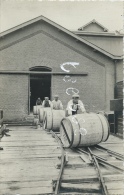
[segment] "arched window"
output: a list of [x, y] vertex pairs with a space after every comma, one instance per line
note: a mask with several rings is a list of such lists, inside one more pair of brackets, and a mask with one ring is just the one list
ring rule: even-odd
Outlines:
[[33, 71], [40, 71], [47, 72], [51, 72], [53, 70], [49, 67], [43, 66], [34, 66], [36, 67], [32, 67], [28, 70]]

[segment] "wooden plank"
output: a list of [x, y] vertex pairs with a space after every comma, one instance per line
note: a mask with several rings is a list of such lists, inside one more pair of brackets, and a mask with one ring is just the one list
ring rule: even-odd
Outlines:
[[35, 176], [44, 177], [44, 172], [46, 177], [46, 175], [48, 176], [53, 174], [54, 175], [56, 174], [57, 176], [59, 172], [60, 171], [54, 168], [51, 169], [51, 167], [47, 168], [48, 167], [35, 167], [31, 166], [27, 167], [21, 166], [17, 168], [12, 170], [13, 169], [9, 170], [11, 169], [5, 169], [8, 167], [2, 167], [4, 168], [0, 171], [1, 173], [1, 177], [15, 178], [15, 177], [19, 176], [21, 180], [21, 176], [24, 177], [33, 177]]
[[[98, 177], [97, 173], [95, 172], [94, 174], [94, 171], [89, 172], [91, 171], [87, 172], [89, 171], [87, 171], [83, 171], [83, 169], [81, 173], [77, 172], [77, 174], [75, 173], [76, 174], [72, 174], [72, 170], [69, 175], [69, 173], [67, 174], [64, 173], [64, 175], [62, 177], [63, 180], [70, 179], [81, 179], [85, 177], [85, 178], [88, 177]], [[105, 175], [110, 175], [110, 177], [114, 177], [112, 176], [116, 174], [116, 175], [120, 174], [116, 171], [110, 170], [108, 171], [104, 171], [102, 172], [105, 178]]]
[[66, 187], [61, 187], [61, 191], [63, 192], [67, 191], [65, 192], [71, 192], [69, 193], [74, 192], [76, 192], [89, 193], [89, 192], [92, 193], [92, 194], [101, 192], [101, 190], [99, 189], [93, 189], [87, 188], [81, 189], [72, 187], [72, 188], [67, 187], [65, 188]]
[[122, 189], [113, 190], [109, 190], [109, 195], [123, 195], [123, 189], [121, 188]]
[[[15, 165], [18, 165], [18, 167], [28, 166], [29, 162], [30, 163], [35, 166], [38, 166], [45, 167], [49, 165], [49, 167], [54, 168], [55, 168], [55, 166], [57, 161], [56, 157], [55, 159], [50, 158], [52, 159], [34, 159], [34, 158], [32, 159], [27, 161], [27, 159], [26, 159], [22, 161], [21, 159], [21, 163], [20, 165], [20, 160], [17, 160], [15, 159], [13, 164], [13, 160], [9, 161], [8, 162], [8, 158], [7, 160], [2, 160], [2, 163], [0, 159], [0, 164], [1, 168], [7, 168], [9, 166], [10, 168], [14, 168]], [[60, 162], [58, 159], [58, 163]]]
[[12, 194], [17, 195], [15, 194], [24, 195], [40, 195], [38, 194], [42, 195], [41, 194], [45, 195], [47, 193], [52, 193], [52, 187], [44, 187], [40, 186], [42, 187], [32, 187], [28, 188], [30, 187], [18, 188], [14, 188], [14, 187], [10, 189], [2, 189], [0, 192], [2, 195], [14, 195]]
[[[38, 140], [34, 141], [35, 142], [25, 140], [25, 142], [26, 142], [28, 143], [24, 143], [23, 141], [14, 142], [16, 141], [7, 142], [6, 140], [6, 142], [2, 140], [2, 144], [7, 147], [16, 147], [14, 146], [23, 147], [28, 146], [28, 145], [33, 148], [33, 147], [40, 146], [46, 147], [45, 146], [51, 147], [49, 146], [54, 147], [58, 148], [56, 147], [58, 146], [56, 142], [49, 141], [45, 141], [41, 140], [42, 141], [36, 141]], [[22, 146], [21, 144], [22, 142]]]
[[51, 184], [52, 179], [58, 175], [59, 171], [55, 167], [55, 163], [61, 161], [57, 158], [61, 153], [60, 149], [57, 148], [58, 144], [53, 138], [44, 131], [33, 129], [30, 127], [20, 127], [15, 127], [15, 131], [11, 131], [11, 137], [7, 138], [5, 137], [1, 143], [4, 148], [4, 150], [0, 153], [1, 157], [0, 164], [0, 174], [1, 172], [0, 179], [1, 180], [0, 187], [0, 192], [2, 195], [7, 194], [19, 194], [23, 195], [34, 194], [41, 194], [52, 193], [52, 182]]
[[111, 176], [111, 174], [109, 175], [103, 175], [103, 176], [106, 182], [107, 181], [122, 181], [123, 178], [123, 174], [114, 174], [114, 172]]
[[[93, 182], [98, 181], [98, 177], [94, 175], [93, 176], [83, 175], [78, 177], [76, 177], [71, 179], [71, 178], [62, 179], [63, 182], [66, 183], [78, 183]], [[105, 182], [112, 181], [122, 181], [123, 177], [123, 175], [121, 174], [114, 174], [110, 175], [104, 175], [103, 177], [105, 181]], [[55, 178], [54, 180], [56, 180]]]
[[52, 172], [52, 173], [44, 175], [40, 176], [42, 175], [34, 175], [31, 177], [30, 177], [27, 175], [22, 175], [22, 177], [21, 179], [21, 175], [16, 175], [18, 176], [15, 175], [14, 177], [12, 176], [7, 177], [7, 173], [6, 172], [6, 177], [2, 178], [4, 177], [0, 177], [0, 179], [2, 183], [5, 182], [20, 182], [21, 181], [22, 182], [27, 181], [28, 182], [33, 181], [33, 182], [38, 180], [41, 181], [41, 185], [43, 180], [43, 182], [46, 181], [52, 181], [53, 178], [57, 178], [57, 176], [58, 174]]
[[60, 195], [101, 195], [101, 193], [94, 193], [96, 192], [92, 193], [94, 192], [89, 193], [89, 192], [86, 193], [82, 192], [84, 193], [80, 192], [70, 192], [72, 193], [64, 192], [66, 193], [62, 192], [64, 193], [60, 193]]
[[96, 176], [97, 175], [95, 169], [89, 169], [89, 167], [86, 171], [86, 169], [82, 169], [78, 168], [80, 169], [74, 169], [73, 171], [69, 169], [68, 170], [64, 170], [64, 176], [63, 174], [62, 179], [64, 179], [71, 178], [69, 179], [73, 178], [72, 179], [80, 177], [78, 178], [81, 178], [83, 176]]
[[18, 147], [20, 148], [13, 148], [15, 147], [11, 148], [5, 148], [5, 150], [1, 151], [0, 154], [3, 155], [7, 155], [11, 154], [12, 155], [20, 153], [23, 153], [23, 155], [28, 154], [41, 154], [41, 152], [44, 152], [46, 155], [46, 153], [50, 153], [50, 151], [55, 153], [59, 153], [60, 154], [61, 153], [59, 149], [58, 150], [54, 147], [46, 147], [48, 148], [44, 147], [36, 148], [31, 148], [30, 150], [25, 148], [26, 147], [22, 148]]
[[18, 181], [8, 182], [4, 182], [0, 183], [0, 190], [6, 189], [19, 188], [28, 188], [33, 187], [31, 188], [36, 187], [52, 187], [52, 182], [50, 181], [42, 181], [42, 183], [40, 179], [39, 181]]
[[[51, 159], [49, 158], [55, 159], [53, 158], [58, 158], [58, 154], [53, 154], [51, 157], [48, 153], [48, 155], [41, 155], [37, 157], [35, 156], [31, 156], [30, 158], [30, 156], [26, 158], [26, 156], [25, 159], [27, 159], [27, 160], [35, 157], [35, 159], [38, 158], [45, 158], [49, 159], [47, 158]], [[9, 156], [11, 157], [7, 156], [4, 156], [6, 157], [2, 156], [2, 159], [14, 159], [12, 160], [17, 159], [19, 160], [20, 159], [24, 160], [22, 159], [24, 159], [22, 155], [22, 158], [20, 154], [20, 157], [15, 157], [17, 156], [13, 157]]]
[[123, 185], [123, 181], [115, 181], [117, 182], [113, 181], [111, 182], [106, 182], [107, 189], [110, 190], [114, 190], [123, 189], [124, 183]]
[[100, 189], [100, 186], [98, 182], [90, 183], [84, 183], [80, 184], [76, 183], [78, 184], [70, 183], [63, 183], [63, 182], [62, 180], [61, 187], [66, 188], [71, 188], [71, 189], [75, 188], [76, 190], [76, 188], [81, 190], [85, 190], [89, 191], [86, 189], [95, 190], [95, 189], [98, 190]]
[[[98, 177], [94, 176], [84, 176], [83, 178], [79, 178], [78, 180], [78, 178], [70, 179], [64, 179], [63, 178], [62, 183], [73, 183], [71, 184], [75, 183], [76, 185], [76, 183], [80, 184], [78, 183], [82, 184], [90, 182], [90, 183], [95, 182], [99, 180]], [[115, 181], [122, 182], [123, 176], [123, 174], [117, 175], [113, 175], [115, 174], [111, 175], [104, 175], [103, 177], [106, 183], [107, 182], [111, 182]]]
[[[71, 169], [82, 168], [86, 168], [94, 166], [93, 165], [93, 163], [89, 163], [75, 164], [68, 164], [70, 163], [66, 164], [66, 168]], [[57, 164], [57, 168], [60, 168], [60, 164]]]

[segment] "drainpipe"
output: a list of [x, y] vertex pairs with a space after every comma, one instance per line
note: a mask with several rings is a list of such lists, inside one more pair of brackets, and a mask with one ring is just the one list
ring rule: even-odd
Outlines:
[[114, 82], [116, 85], [117, 75], [116, 77], [116, 72], [117, 60], [114, 60]]
[[115, 95], [116, 91], [115, 92], [116, 89], [115, 88], [117, 80], [117, 67], [116, 69], [117, 64], [117, 60], [114, 60], [114, 99], [115, 97], [116, 93]]
[[[117, 64], [117, 60], [114, 60], [114, 100], [116, 96], [116, 86], [117, 76], [116, 72], [117, 68], [116, 69]], [[117, 129], [116, 131], [117, 123], [116, 113], [114, 110], [114, 131], [115, 135], [116, 133]]]

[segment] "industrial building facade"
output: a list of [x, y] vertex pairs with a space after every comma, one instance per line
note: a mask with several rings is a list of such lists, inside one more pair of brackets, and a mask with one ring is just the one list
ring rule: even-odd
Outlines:
[[[32, 110], [33, 105], [35, 105], [36, 100], [39, 96], [43, 100], [46, 95], [52, 100], [54, 95], [58, 94], [63, 104], [65, 109], [68, 101], [70, 100], [73, 93], [79, 93], [81, 101], [82, 99], [86, 109], [87, 110], [96, 112], [101, 110], [110, 111], [110, 100], [114, 98], [114, 89], [115, 83], [122, 80], [122, 65], [123, 67], [122, 55], [110, 52], [109, 49], [107, 50], [94, 43], [93, 40], [101, 40], [96, 34], [95, 38], [88, 40], [83, 32], [75, 33], [66, 29], [46, 18], [41, 16], [0, 34], [0, 107], [4, 112], [4, 117], [6, 121], [23, 121], [29, 115]], [[110, 40], [115, 38], [121, 40], [119, 47], [122, 47], [123, 37], [119, 35], [115, 36], [105, 35], [104, 40], [106, 36]], [[114, 44], [112, 40], [112, 47], [113, 48]], [[97, 27], [100, 25], [94, 23]]]

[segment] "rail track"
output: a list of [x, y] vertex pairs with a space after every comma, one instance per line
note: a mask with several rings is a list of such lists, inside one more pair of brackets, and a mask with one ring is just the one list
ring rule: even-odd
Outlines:
[[123, 177], [122, 171], [123, 173], [123, 161], [124, 157], [122, 154], [106, 149], [106, 148], [99, 145], [94, 146], [90, 147], [86, 147], [74, 148], [70, 149], [68, 148], [64, 148], [59, 136], [59, 133], [54, 133], [56, 132], [51, 131], [52, 135], [57, 141], [61, 150], [61, 163], [56, 166], [59, 170], [60, 168], [59, 174], [57, 179], [53, 180], [53, 190], [55, 195], [60, 194], [65, 194], [69, 195], [69, 194], [98, 195], [119, 195], [123, 194], [123, 185], [122, 181]]

